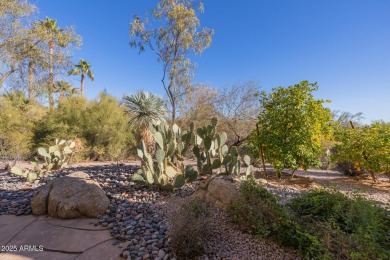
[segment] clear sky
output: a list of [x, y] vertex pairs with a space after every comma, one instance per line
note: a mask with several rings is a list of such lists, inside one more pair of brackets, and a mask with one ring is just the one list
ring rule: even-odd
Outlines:
[[[382, 119], [390, 122], [390, 0], [251, 0], [229, 1], [204, 0], [205, 12], [200, 16], [201, 25], [214, 29], [215, 33], [211, 47], [200, 56], [193, 58], [198, 64], [194, 82], [207, 84], [217, 88], [250, 80], [258, 81], [262, 89], [268, 91], [274, 87], [291, 85], [304, 80], [318, 82], [319, 88], [316, 97], [333, 100], [330, 109], [346, 111], [353, 113], [363, 112], [367, 122]], [[77, 31], [83, 38], [83, 45], [74, 54], [75, 63], [82, 57], [90, 62], [95, 76], [95, 82], [86, 81], [86, 94], [88, 98], [96, 97], [99, 92], [104, 89], [118, 97], [143, 89], [155, 93], [164, 94], [161, 83], [162, 68], [154, 54], [148, 51], [138, 56], [138, 50], [129, 47], [129, 24], [134, 14], [142, 14], [156, 5], [157, 0], [61, 0], [33, 0], [40, 10], [39, 18], [49, 17], [58, 20], [58, 24], [63, 27], [74, 25]], [[75, 77], [74, 84], [79, 84]]]

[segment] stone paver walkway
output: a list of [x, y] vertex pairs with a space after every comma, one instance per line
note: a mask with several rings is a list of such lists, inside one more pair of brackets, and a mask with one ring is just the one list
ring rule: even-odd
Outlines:
[[96, 259], [119, 260], [121, 251], [117, 246], [113, 246], [113, 239], [107, 229], [100, 226], [94, 226], [95, 219], [79, 219], [63, 220], [46, 217], [35, 217], [31, 215], [26, 216], [0, 215], [0, 260], [23, 260], [32, 259], [69, 260], [74, 259], [81, 260]]

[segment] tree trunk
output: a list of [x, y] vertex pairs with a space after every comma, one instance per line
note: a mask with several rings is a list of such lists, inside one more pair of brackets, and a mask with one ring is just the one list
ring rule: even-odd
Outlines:
[[31, 60], [29, 60], [28, 69], [28, 91], [29, 101], [31, 102], [35, 102], [34, 82], [35, 68], [35, 61]]
[[53, 66], [53, 57], [54, 47], [54, 43], [55, 42], [51, 41], [49, 43], [49, 51], [50, 49], [49, 58], [49, 107], [52, 108], [54, 107], [54, 85]]
[[81, 74], [81, 84], [80, 93], [83, 98], [84, 96], [84, 86], [85, 76], [83, 72]]
[[[268, 177], [265, 164], [263, 149], [261, 142], [260, 145], [260, 155], [262, 163], [262, 165], [265, 177]], [[258, 137], [260, 137], [259, 125], [257, 123], [256, 126]]]
[[150, 131], [148, 127], [143, 127], [145, 128], [140, 129], [139, 139], [144, 141], [146, 148], [147, 152], [152, 155], [153, 155], [155, 151], [154, 146], [155, 142], [154, 140], [154, 136], [152, 132]]
[[172, 106], [172, 126], [175, 122], [176, 114], [176, 105], [174, 100], [173, 99]]

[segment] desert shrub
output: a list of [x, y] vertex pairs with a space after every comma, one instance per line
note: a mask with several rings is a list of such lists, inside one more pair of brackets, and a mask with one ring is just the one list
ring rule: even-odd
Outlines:
[[103, 93], [101, 93], [98, 98], [91, 102], [86, 109], [84, 118], [85, 122], [83, 133], [83, 137], [87, 140], [87, 145], [91, 148], [103, 152], [99, 154], [97, 159], [102, 160], [110, 159], [111, 160], [116, 160], [126, 158], [130, 151], [136, 147], [136, 142], [131, 128], [129, 124], [129, 119], [125, 112], [124, 107], [120, 105], [118, 100], [114, 97]]
[[353, 168], [358, 172], [364, 170], [371, 174], [374, 180], [377, 173], [390, 172], [390, 124], [377, 122], [369, 126], [365, 126], [355, 129], [345, 129], [341, 128], [336, 131], [336, 141], [339, 141], [335, 146], [335, 152], [333, 155], [333, 160], [339, 162], [349, 162], [353, 163]]
[[22, 93], [15, 92], [0, 97], [0, 157], [7, 160], [21, 159], [25, 159], [31, 156], [31, 151], [33, 144], [31, 140], [33, 136], [33, 130], [36, 123], [39, 119], [43, 117], [46, 112], [45, 108], [38, 104], [32, 104], [27, 101]]
[[68, 140], [82, 137], [85, 125], [85, 113], [88, 102], [85, 98], [79, 97], [71, 97], [61, 100], [57, 108], [56, 108], [47, 113], [45, 117], [41, 119], [34, 129], [34, 135], [33, 140], [35, 150], [39, 147], [45, 147], [51, 145], [57, 137], [58, 138]]
[[362, 169], [358, 169], [353, 162], [342, 161], [340, 162], [336, 162], [335, 169], [339, 171], [348, 176], [357, 176], [362, 174], [363, 173]]
[[[360, 197], [349, 198], [338, 192], [331, 192], [324, 190], [315, 190], [304, 194], [292, 200], [289, 206], [292, 211], [292, 214], [298, 225], [306, 228], [304, 234], [298, 229], [292, 237], [292, 245], [298, 248], [306, 256], [329, 259], [388, 259], [390, 256], [390, 221], [389, 212], [375, 206], [370, 202]], [[312, 237], [308, 248], [307, 237]], [[301, 245], [306, 242], [306, 247]]]
[[242, 184], [240, 197], [230, 205], [228, 212], [231, 217], [232, 221], [242, 226], [243, 228], [252, 233], [264, 237], [271, 237], [276, 235], [284, 228], [283, 219], [287, 218], [287, 213], [277, 201], [275, 197], [263, 187], [257, 184], [253, 179], [249, 179]]
[[133, 132], [128, 123], [129, 119], [116, 98], [102, 93], [98, 98], [92, 101], [88, 101], [81, 97], [70, 97], [65, 99], [60, 102], [59, 106], [48, 113], [35, 127], [33, 140], [36, 148], [42, 146], [46, 146], [50, 144], [57, 138], [77, 140], [76, 149], [76, 160], [86, 159], [97, 160], [116, 160], [128, 157], [129, 151], [135, 147], [135, 141]]
[[274, 196], [263, 187], [256, 184], [254, 180], [248, 180], [242, 184], [242, 195], [229, 207], [229, 213], [233, 222], [237, 223], [246, 230], [256, 235], [270, 238], [282, 245], [292, 247], [298, 250], [305, 259], [390, 259], [390, 213], [378, 207], [360, 197], [349, 198], [340, 193], [323, 190], [316, 190], [305, 193], [293, 199], [285, 208], [278, 204]]
[[204, 244], [210, 234], [209, 219], [209, 209], [205, 202], [197, 199], [193, 199], [181, 206], [173, 216], [171, 220], [172, 226], [170, 230], [171, 244], [174, 254], [180, 259], [193, 259], [203, 253], [204, 249]]

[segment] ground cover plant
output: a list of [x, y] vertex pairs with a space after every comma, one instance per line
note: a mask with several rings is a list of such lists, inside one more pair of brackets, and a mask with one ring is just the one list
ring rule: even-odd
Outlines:
[[349, 198], [337, 191], [313, 190], [294, 198], [285, 208], [279, 205], [274, 196], [253, 180], [248, 180], [242, 186], [242, 197], [232, 204], [229, 211], [232, 221], [240, 225], [252, 233], [264, 237], [270, 238], [286, 246], [292, 247], [298, 250], [304, 258], [311, 259], [388, 259], [390, 255], [390, 212], [377, 207], [370, 202], [360, 197]]

